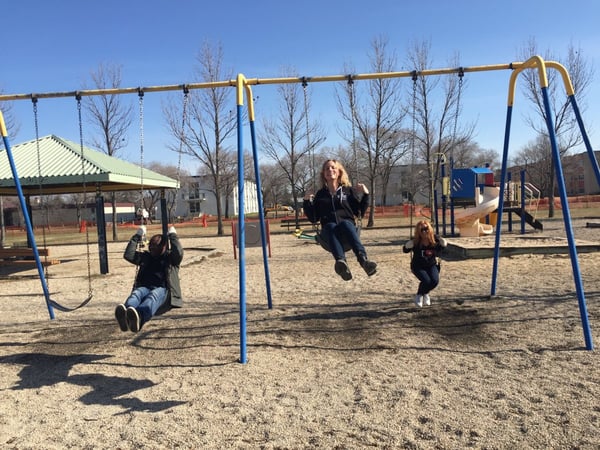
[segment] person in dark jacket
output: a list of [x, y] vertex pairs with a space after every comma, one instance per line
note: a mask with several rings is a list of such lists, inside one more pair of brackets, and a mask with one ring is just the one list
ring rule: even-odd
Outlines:
[[135, 280], [134, 287], [124, 304], [118, 304], [114, 312], [121, 331], [127, 331], [138, 332], [142, 326], [158, 313], [163, 312], [173, 307], [182, 307], [183, 303], [179, 277], [179, 267], [183, 258], [183, 250], [174, 227], [170, 226], [166, 237], [160, 234], [152, 236], [148, 244], [148, 250], [137, 251], [138, 243], [143, 240], [146, 232], [146, 228], [143, 224], [130, 239], [124, 253], [124, 259], [139, 267]]
[[344, 246], [348, 246], [356, 256], [359, 263], [369, 277], [375, 274], [377, 266], [375, 262], [368, 260], [366, 251], [357, 232], [355, 218], [363, 216], [368, 206], [369, 192], [364, 184], [358, 183], [354, 189], [351, 185], [347, 172], [340, 162], [332, 158], [323, 163], [321, 174], [322, 187], [316, 194], [308, 193], [304, 198], [303, 206], [305, 215], [311, 223], [320, 223], [321, 230], [319, 236], [324, 242], [325, 246], [331, 253], [335, 261], [334, 269], [341, 278], [347, 281], [352, 279], [352, 274], [346, 260]]
[[443, 248], [447, 247], [447, 243], [444, 238], [434, 234], [432, 225], [423, 220], [417, 223], [414, 232], [413, 238], [405, 243], [403, 247], [403, 252], [406, 253], [412, 252], [411, 263], [411, 271], [416, 276], [420, 283], [414, 301], [415, 305], [419, 307], [431, 305], [431, 299], [429, 293], [439, 284], [440, 276], [438, 258]]

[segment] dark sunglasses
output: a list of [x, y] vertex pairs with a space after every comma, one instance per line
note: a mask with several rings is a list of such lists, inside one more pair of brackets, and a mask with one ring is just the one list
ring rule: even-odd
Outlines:
[[426, 232], [430, 229], [427, 227], [421, 227], [420, 231], [422, 232]]

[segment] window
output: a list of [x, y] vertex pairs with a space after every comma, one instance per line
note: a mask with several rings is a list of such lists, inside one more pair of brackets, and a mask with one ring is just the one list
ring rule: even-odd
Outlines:
[[189, 211], [191, 215], [193, 215], [201, 212], [200, 204], [202, 204], [198, 201], [191, 201], [189, 204]]

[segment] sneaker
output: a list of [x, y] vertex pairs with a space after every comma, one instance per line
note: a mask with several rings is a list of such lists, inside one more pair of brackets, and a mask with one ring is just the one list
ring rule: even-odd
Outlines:
[[417, 294], [414, 299], [414, 302], [417, 307], [421, 308], [423, 305], [423, 296]]
[[138, 313], [136, 309], [132, 307], [128, 307], [126, 311], [127, 315], [127, 321], [129, 328], [132, 332], [138, 332], [140, 329], [140, 318]]
[[343, 280], [348, 281], [352, 279], [352, 275], [348, 266], [345, 260], [339, 259], [341, 260], [337, 260], [334, 267], [335, 271]]
[[364, 270], [369, 277], [375, 274], [377, 270], [377, 263], [370, 261], [367, 260], [362, 266]]
[[126, 308], [123, 304], [119, 304], [115, 309], [115, 316], [120, 328], [122, 332], [128, 331], [127, 313], [127, 309]]
[[371, 276], [375, 274], [377, 269], [377, 263], [368, 260], [365, 254], [359, 254], [358, 259], [359, 263], [364, 270], [367, 274], [369, 276]]
[[431, 300], [429, 294], [425, 294], [423, 297], [425, 307], [426, 306], [430, 306], [431, 304]]

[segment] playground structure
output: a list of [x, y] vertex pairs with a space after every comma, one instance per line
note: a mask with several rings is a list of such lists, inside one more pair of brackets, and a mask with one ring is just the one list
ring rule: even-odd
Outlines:
[[[316, 77], [251, 79], [239, 74], [235, 80], [230, 80], [192, 84], [142, 88], [110, 89], [56, 93], [4, 95], [0, 96], [0, 101], [73, 96], [79, 98], [83, 95], [124, 94], [176, 90], [188, 91], [192, 89], [231, 87], [236, 87], [237, 125], [237, 142], [238, 154], [237, 165], [240, 221], [239, 226], [239, 257], [240, 355], [239, 362], [247, 363], [246, 330], [245, 213], [244, 204], [244, 182], [245, 176], [244, 161], [243, 122], [244, 92], [248, 103], [248, 115], [252, 144], [254, 171], [257, 176], [257, 193], [260, 207], [259, 218], [267, 287], [268, 307], [272, 307], [268, 266], [266, 228], [262, 205], [261, 185], [259, 176], [255, 126], [255, 115], [252, 91], [254, 85], [316, 82], [353, 82], [363, 80], [404, 77], [415, 80], [421, 77], [498, 70], [512, 70], [509, 83], [507, 113], [498, 205], [498, 217], [502, 216], [505, 192], [510, 129], [516, 81], [521, 72], [528, 69], [537, 70], [543, 97], [547, 127], [550, 137], [553, 158], [557, 176], [563, 214], [585, 342], [587, 350], [593, 350], [593, 345], [572, 227], [560, 157], [552, 120], [552, 113], [548, 96], [547, 68], [558, 70], [562, 77], [566, 92], [573, 109], [597, 179], [600, 185], [600, 171], [585, 129], [576, 101], [573, 88], [566, 69], [558, 62], [544, 61], [540, 56], [534, 56], [526, 61], [506, 64], [429, 70]], [[491, 296], [495, 295], [501, 233], [501, 227], [496, 227], [494, 263], [492, 273]], [[7, 154], [10, 160], [10, 145], [4, 121], [0, 114], [0, 126]], [[22, 198], [18, 173], [11, 160], [11, 166], [18, 195]], [[31, 222], [27, 221], [28, 232], [33, 236], [31, 229]], [[40, 275], [47, 299], [48, 298], [42, 275], [40, 270]], [[39, 265], [39, 255], [34, 251], [37, 260]], [[35, 238], [32, 243], [35, 249]]]
[[494, 230], [494, 225], [487, 223], [483, 223], [479, 220], [486, 217], [498, 209], [500, 187], [493, 186], [484, 186], [482, 194], [477, 187], [474, 192], [475, 206], [471, 208], [467, 208], [460, 210], [454, 212], [454, 220], [460, 231], [460, 237], [475, 237], [492, 234]]
[[[442, 226], [441, 233], [445, 236], [457, 236], [455, 226], [459, 228], [459, 237], [473, 237], [491, 235], [494, 231], [497, 224], [502, 223], [498, 210], [500, 192], [499, 185], [494, 179], [494, 173], [490, 167], [458, 168], [450, 169], [451, 177], [442, 176]], [[521, 171], [519, 182], [512, 182], [509, 175], [504, 191], [504, 195], [506, 206], [503, 211], [508, 214], [508, 230], [513, 232], [513, 224], [512, 215], [515, 214], [521, 218], [521, 234], [525, 234], [525, 225], [528, 224], [537, 230], [543, 230], [543, 225], [536, 217], [540, 200], [540, 191], [530, 183], [525, 182], [525, 171]], [[446, 220], [446, 212], [450, 210], [451, 231], [447, 233]], [[435, 220], [438, 234], [440, 232], [436, 205]], [[442, 173], [447, 172], [442, 164]], [[448, 197], [450, 202], [448, 208]]]
[[[458, 226], [461, 237], [474, 237], [491, 234], [494, 230], [494, 225], [489, 223], [489, 215], [497, 210], [498, 204], [499, 189], [495, 186], [493, 172], [489, 167], [481, 168], [476, 167], [465, 169], [460, 168], [451, 170], [450, 195], [451, 206], [450, 210], [452, 229], [451, 235], [455, 236], [454, 225]], [[487, 218], [487, 223], [480, 220]]]

